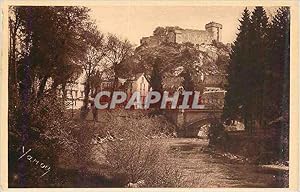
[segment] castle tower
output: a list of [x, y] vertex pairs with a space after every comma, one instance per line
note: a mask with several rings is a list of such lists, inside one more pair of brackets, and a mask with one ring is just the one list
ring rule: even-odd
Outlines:
[[213, 39], [217, 41], [217, 42], [221, 42], [222, 38], [222, 25], [218, 23], [214, 22], [211, 22], [205, 25], [206, 32], [207, 31], [212, 35]]

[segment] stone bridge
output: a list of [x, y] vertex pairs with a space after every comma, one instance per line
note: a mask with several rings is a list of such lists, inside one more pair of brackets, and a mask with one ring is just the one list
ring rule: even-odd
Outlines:
[[[165, 116], [177, 126], [177, 133], [179, 137], [198, 137], [198, 134], [201, 129], [204, 129], [205, 125], [209, 125], [212, 120], [217, 119], [215, 118], [220, 119], [223, 111], [220, 109], [205, 109], [191, 110], [193, 109], [185, 110], [172, 110], [170, 109], [165, 111]], [[203, 132], [207, 132], [207, 130], [202, 130]]]

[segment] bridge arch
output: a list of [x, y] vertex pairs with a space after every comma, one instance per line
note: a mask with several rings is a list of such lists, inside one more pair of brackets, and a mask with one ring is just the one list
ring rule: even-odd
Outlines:
[[172, 122], [176, 124], [178, 128], [177, 131], [177, 135], [180, 137], [198, 137], [199, 130], [204, 132], [204, 130], [203, 130], [205, 126], [209, 126], [211, 122], [217, 119], [221, 119], [222, 111], [223, 110], [216, 110], [202, 109], [200, 110], [186, 110], [182, 111], [178, 110], [168, 110], [164, 113]]
[[184, 132], [183, 136], [186, 137], [194, 138], [198, 137], [203, 138], [207, 138], [211, 122], [215, 120], [215, 118], [206, 118], [188, 124], [183, 127]]

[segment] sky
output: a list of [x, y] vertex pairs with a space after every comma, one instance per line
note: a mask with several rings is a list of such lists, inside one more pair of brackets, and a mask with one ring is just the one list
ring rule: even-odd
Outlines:
[[[128, 6], [124, 5], [122, 6], [106, 6], [88, 7], [92, 10], [90, 14], [92, 19], [95, 20], [99, 30], [105, 33], [111, 33], [115, 34], [121, 38], [127, 39], [135, 45], [139, 45], [139, 41], [143, 37], [152, 35], [154, 29], [158, 26], [178, 26], [182, 28], [205, 30], [205, 24], [206, 24], [212, 21], [219, 23], [223, 25], [222, 34], [222, 43], [231, 43], [235, 40], [240, 18], [245, 7], [221, 6], [216, 7], [208, 6]], [[267, 7], [265, 11], [269, 14], [273, 14], [277, 7]], [[248, 8], [252, 10], [253, 6]]]

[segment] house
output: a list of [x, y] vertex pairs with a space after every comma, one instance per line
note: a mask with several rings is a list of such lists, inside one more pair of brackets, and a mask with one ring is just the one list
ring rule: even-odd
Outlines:
[[137, 91], [140, 92], [141, 98], [142, 103], [144, 103], [146, 95], [147, 95], [150, 89], [150, 84], [146, 77], [144, 73], [139, 73], [134, 76], [130, 78], [129, 78], [125, 81], [123, 89], [127, 94], [127, 98], [129, 98], [133, 93]]
[[[66, 102], [67, 104], [69, 109], [79, 109], [83, 106], [84, 94], [85, 81], [83, 76], [81, 76], [77, 79], [72, 81], [68, 81], [65, 89], [66, 93]], [[62, 91], [61, 87], [58, 87], [57, 94], [62, 97], [63, 94]], [[92, 100], [92, 95], [90, 92], [89, 96], [89, 100]]]
[[[115, 84], [115, 79], [111, 78], [110, 79], [106, 79], [102, 81], [100, 85], [100, 89], [97, 91], [111, 91], [113, 90], [114, 82]], [[120, 90], [118, 91], [123, 91], [122, 86], [123, 88], [125, 81], [126, 83], [126, 79], [118, 78], [117, 83], [116, 81], [116, 86], [115, 91]]]
[[[134, 92], [139, 92], [140, 94], [142, 103], [144, 103], [146, 96], [149, 92], [150, 86], [149, 82], [145, 76], [144, 73], [139, 73], [135, 75], [126, 79], [120, 78], [118, 78], [117, 84], [114, 90], [113, 88], [115, 79], [110, 79], [104, 80], [101, 83], [100, 90], [98, 91], [113, 91], [111, 90], [118, 91], [122, 91], [126, 93], [127, 95], [127, 101], [132, 96]], [[100, 102], [109, 102], [110, 98], [108, 98], [102, 97]]]
[[[144, 102], [145, 98], [149, 91], [150, 87], [149, 81], [145, 77], [144, 73], [139, 73], [127, 79], [118, 78], [117, 84], [114, 90], [117, 91], [123, 91], [127, 93], [127, 98], [129, 98], [134, 92], [139, 91], [141, 95], [141, 101]], [[84, 76], [80, 76], [78, 79], [68, 82], [65, 89], [66, 93], [66, 102], [69, 109], [79, 109], [83, 106], [84, 94], [85, 80]], [[89, 101], [93, 101], [96, 94], [100, 91], [113, 91], [114, 80], [113, 78], [109, 78], [103, 80], [100, 84], [95, 90], [91, 90], [89, 96]], [[59, 86], [56, 94], [61, 97], [63, 96], [62, 90]]]

